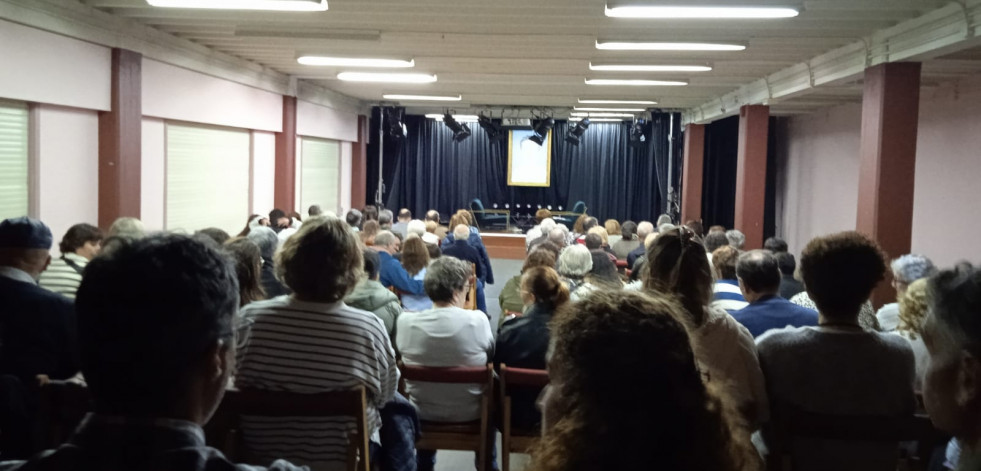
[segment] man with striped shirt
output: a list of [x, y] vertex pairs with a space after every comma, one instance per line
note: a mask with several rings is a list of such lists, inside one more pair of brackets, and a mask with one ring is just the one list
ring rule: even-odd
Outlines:
[[[342, 300], [354, 287], [362, 276], [362, 256], [357, 239], [342, 220], [334, 218], [310, 218], [283, 246], [276, 259], [277, 274], [293, 292], [292, 296], [252, 303], [242, 311], [243, 318], [251, 324], [248, 341], [239, 352], [239, 370], [235, 380], [236, 387], [312, 393], [366, 386], [370, 403], [367, 412], [368, 430], [374, 443], [378, 443], [381, 424], [379, 409], [393, 399], [399, 379], [394, 350], [382, 321], [372, 313], [347, 306]], [[355, 427], [352, 419], [242, 417], [244, 439], [261, 460], [281, 457], [318, 469], [345, 469], [347, 433]]]
[[714, 295], [710, 306], [726, 310], [730, 314], [743, 308], [749, 304], [746, 300], [741, 290], [737, 279], [736, 268], [737, 261], [740, 254], [736, 248], [728, 245], [717, 248], [712, 255], [712, 262], [716, 279], [713, 289]]
[[48, 267], [41, 275], [39, 279], [39, 286], [74, 299], [76, 291], [81, 283], [83, 270], [90, 260], [96, 256], [100, 250], [103, 237], [102, 231], [96, 227], [89, 224], [81, 223], [72, 226], [66, 233], [59, 245], [61, 255], [58, 259], [53, 259]]

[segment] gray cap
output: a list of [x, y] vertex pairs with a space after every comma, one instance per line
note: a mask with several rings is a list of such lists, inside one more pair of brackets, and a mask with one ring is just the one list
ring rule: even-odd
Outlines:
[[0, 224], [0, 247], [5, 248], [28, 249], [49, 249], [52, 247], [53, 239], [51, 231], [43, 222], [26, 217], [19, 217], [3, 220]]

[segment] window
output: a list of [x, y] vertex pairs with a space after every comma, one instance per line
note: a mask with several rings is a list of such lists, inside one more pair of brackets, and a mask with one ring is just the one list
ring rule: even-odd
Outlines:
[[319, 205], [325, 211], [338, 211], [339, 185], [340, 144], [336, 141], [308, 138], [302, 138], [300, 149], [300, 204], [301, 212], [305, 212], [311, 205]]
[[208, 227], [219, 227], [232, 235], [240, 230], [249, 214], [250, 188], [250, 166], [251, 140], [249, 131], [207, 126], [168, 123], [166, 127], [166, 187], [165, 226], [166, 230], [181, 230], [191, 232]]
[[29, 207], [29, 201], [28, 112], [27, 104], [0, 100], [0, 220], [15, 217], [28, 215]]

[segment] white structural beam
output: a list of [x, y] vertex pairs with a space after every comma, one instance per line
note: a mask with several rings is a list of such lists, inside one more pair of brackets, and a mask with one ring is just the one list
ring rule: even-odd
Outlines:
[[793, 65], [742, 86], [736, 90], [689, 109], [683, 113], [683, 123], [705, 123], [737, 114], [740, 106], [754, 104], [775, 104], [820, 90], [820, 87], [840, 85], [860, 79], [867, 68], [878, 64], [903, 61], [925, 61], [965, 49], [981, 45], [981, 0], [964, 0], [955, 2], [918, 17], [877, 32], [861, 40], [817, 56], [807, 61]]

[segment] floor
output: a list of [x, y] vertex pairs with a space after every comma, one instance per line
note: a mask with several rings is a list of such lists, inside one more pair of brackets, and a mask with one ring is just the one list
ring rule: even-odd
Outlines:
[[[486, 285], [485, 296], [489, 313], [491, 317], [491, 325], [496, 327], [501, 313], [499, 304], [497, 299], [501, 289], [508, 280], [519, 273], [524, 260], [491, 259], [491, 264], [495, 279], [495, 285]], [[450, 451], [438, 451], [437, 456], [436, 471], [462, 471], [474, 469], [474, 453], [470, 452]], [[528, 461], [528, 456], [523, 454], [511, 454], [511, 470], [520, 471], [524, 469]], [[500, 436], [498, 435], [497, 443], [498, 453], [498, 466], [500, 466]]]

